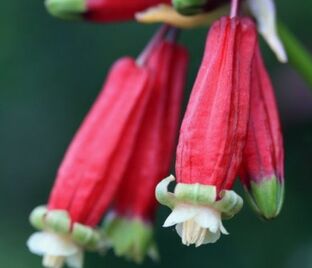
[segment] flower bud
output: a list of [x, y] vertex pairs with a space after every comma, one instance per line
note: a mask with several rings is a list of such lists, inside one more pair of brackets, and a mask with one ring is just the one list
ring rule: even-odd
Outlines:
[[278, 215], [282, 207], [284, 191], [284, 153], [280, 122], [272, 85], [262, 60], [259, 47], [256, 52], [252, 74], [251, 104], [250, 117], [248, 128], [248, 133], [246, 145], [244, 150], [241, 176], [241, 180], [247, 193], [250, 203], [258, 215], [266, 219], [272, 219]]

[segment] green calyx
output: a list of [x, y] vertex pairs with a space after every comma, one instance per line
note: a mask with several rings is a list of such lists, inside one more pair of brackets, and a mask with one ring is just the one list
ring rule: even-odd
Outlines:
[[158, 254], [153, 238], [153, 229], [152, 224], [146, 223], [139, 219], [131, 219], [115, 215], [113, 216], [109, 215], [103, 222], [103, 231], [106, 238], [109, 242], [113, 248], [116, 255], [125, 257], [130, 260], [134, 261], [138, 263], [142, 263], [146, 255], [148, 255], [153, 259], [158, 259]]
[[264, 179], [259, 182], [254, 182], [252, 181], [249, 187], [245, 189], [249, 202], [254, 210], [258, 215], [264, 219], [269, 220], [277, 217], [281, 210], [283, 204], [284, 196], [284, 183], [279, 181], [276, 176], [272, 176]]
[[54, 16], [59, 18], [72, 20], [70, 19], [80, 19], [82, 13], [86, 12], [86, 1], [84, 0], [45, 0], [45, 5], [49, 13]]
[[49, 210], [44, 206], [40, 206], [33, 210], [30, 216], [30, 221], [33, 226], [38, 229], [52, 232], [61, 236], [69, 237], [73, 241], [78, 245], [91, 250], [95, 250], [99, 247], [101, 239], [99, 232], [90, 227], [77, 223], [71, 224], [71, 220], [67, 212], [63, 210]]
[[221, 191], [218, 198], [217, 194], [216, 187], [212, 185], [192, 184], [186, 184], [178, 183], [175, 188], [174, 193], [168, 192], [168, 187], [170, 183], [176, 179], [172, 175], [159, 183], [156, 188], [156, 198], [158, 202], [171, 208], [172, 209], [178, 204], [184, 203], [189, 204], [201, 206], [208, 206], [213, 208], [220, 212], [221, 212], [222, 218], [227, 219], [232, 217], [239, 212], [243, 205], [243, 199], [233, 191], [229, 190], [225, 190]]
[[193, 15], [205, 12], [205, 5], [207, 4], [207, 0], [173, 0], [172, 3], [174, 7], [180, 14], [185, 15]]

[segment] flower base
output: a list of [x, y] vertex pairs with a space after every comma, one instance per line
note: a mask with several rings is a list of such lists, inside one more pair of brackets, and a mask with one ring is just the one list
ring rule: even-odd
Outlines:
[[176, 179], [172, 175], [159, 183], [156, 189], [156, 198], [160, 203], [169, 207], [173, 210], [165, 222], [164, 227], [176, 225], [177, 232], [182, 239], [182, 243], [186, 245], [196, 244], [194, 246], [199, 246], [203, 244], [212, 243], [216, 242], [219, 238], [221, 233], [228, 234], [222, 224], [222, 219], [228, 219], [234, 216], [242, 208], [243, 202], [242, 198], [233, 191], [228, 190], [224, 190], [217, 194], [216, 186], [196, 184], [186, 184], [178, 183], [175, 188], [174, 193], [168, 191], [168, 184]]
[[38, 229], [54, 233], [58, 235], [67, 237], [74, 242], [79, 246], [86, 248], [90, 250], [94, 250], [98, 249], [101, 241], [99, 232], [91, 227], [83, 225], [84, 224], [74, 223], [72, 224], [69, 216], [67, 212], [63, 210], [53, 210], [49, 211], [45, 206], [40, 206], [33, 210], [30, 216], [30, 221], [33, 226]]

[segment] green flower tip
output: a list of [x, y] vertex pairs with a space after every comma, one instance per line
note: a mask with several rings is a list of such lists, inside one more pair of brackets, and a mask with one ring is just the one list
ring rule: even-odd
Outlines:
[[264, 219], [268, 220], [273, 219], [278, 216], [281, 210], [283, 204], [284, 196], [284, 183], [278, 180], [276, 176], [272, 176], [264, 179], [259, 182], [251, 182], [249, 189], [245, 188], [249, 202], [257, 214]]
[[181, 14], [187, 16], [193, 15], [205, 12], [205, 6], [207, 2], [207, 0], [173, 0], [172, 3], [175, 9]]
[[81, 13], [83, 13], [87, 10], [85, 0], [45, 0], [45, 5], [49, 13], [54, 16], [59, 18], [66, 19], [77, 19], [81, 18]]
[[122, 256], [137, 263], [142, 263], [146, 255], [149, 255], [152, 259], [157, 260], [158, 258], [158, 252], [156, 248], [155, 244], [153, 240], [153, 228], [150, 224], [143, 221], [139, 219], [130, 219], [111, 214], [104, 220], [103, 227], [103, 231], [107, 239], [111, 245], [114, 251], [117, 256]]

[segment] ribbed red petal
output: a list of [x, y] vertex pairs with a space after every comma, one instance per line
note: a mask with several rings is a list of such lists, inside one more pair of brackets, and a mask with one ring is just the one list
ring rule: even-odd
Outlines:
[[161, 3], [165, 3], [170, 4], [172, 0], [87, 0], [87, 11], [84, 18], [91, 20], [101, 22], [108, 22], [129, 20], [134, 19], [134, 15], [138, 12]]
[[147, 65], [156, 75], [156, 82], [153, 94], [149, 102], [148, 109], [146, 114], [138, 137], [137, 144], [126, 172], [124, 180], [117, 197], [114, 210], [120, 215], [138, 218], [149, 221], [153, 218], [156, 206], [156, 200], [154, 196], [154, 191], [157, 184], [168, 173], [173, 154], [178, 129], [180, 112], [186, 73], [188, 58], [187, 50], [173, 43], [165, 42], [155, 50]]
[[[99, 222], [105, 210], [109, 204], [121, 180], [121, 176], [128, 162], [149, 97], [151, 92], [152, 82], [151, 76], [147, 69], [137, 66], [135, 60], [128, 58], [123, 58], [114, 65], [109, 75], [102, 91], [76, 135], [67, 152], [58, 173], [56, 182], [50, 197], [49, 204], [49, 209], [66, 209], [70, 214], [72, 220], [93, 226]], [[96, 203], [98, 209], [93, 212], [91, 220], [85, 221]]]
[[197, 183], [216, 186], [218, 190], [231, 188], [241, 161], [243, 148], [245, 144], [249, 114], [249, 104], [251, 67], [257, 38], [255, 24], [248, 18], [223, 18], [214, 23], [209, 33], [205, 53], [191, 96], [181, 130], [177, 152], [176, 173], [178, 182], [190, 184]]

